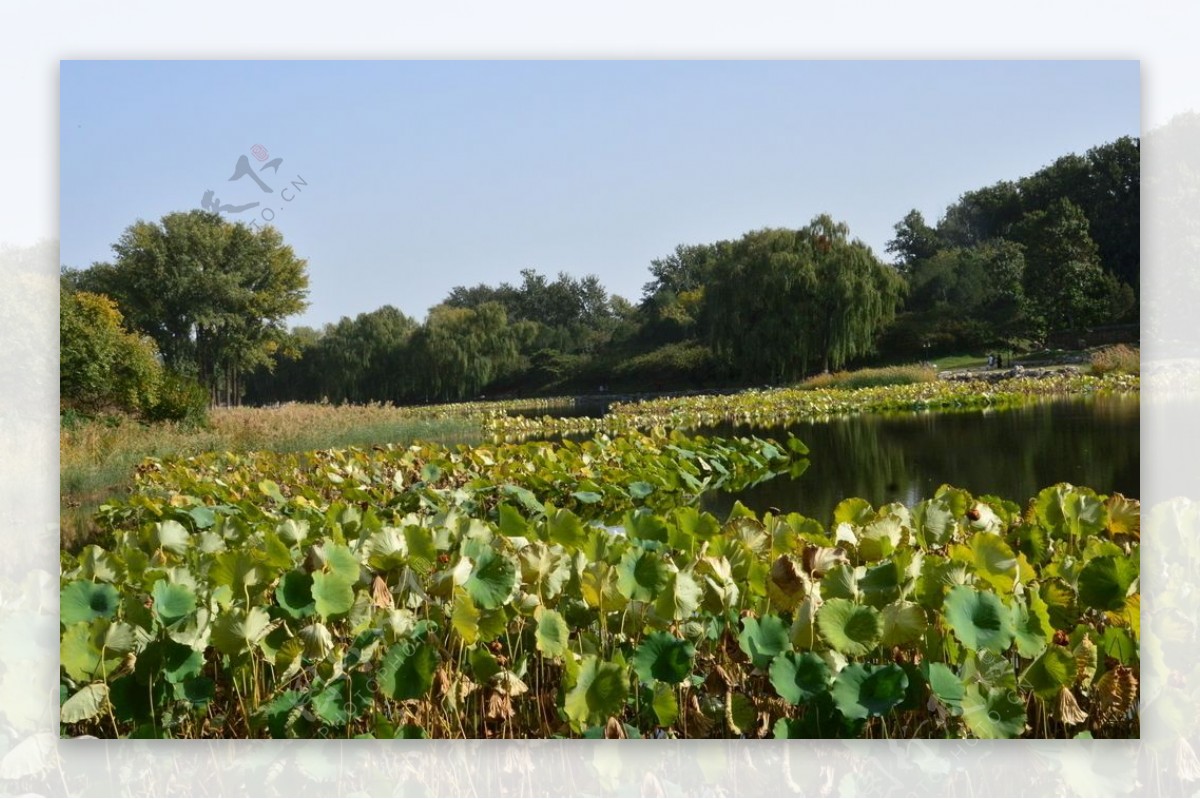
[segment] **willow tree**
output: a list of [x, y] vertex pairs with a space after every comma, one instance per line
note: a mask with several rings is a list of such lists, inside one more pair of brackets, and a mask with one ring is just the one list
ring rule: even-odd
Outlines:
[[499, 303], [487, 302], [476, 308], [456, 308], [440, 304], [430, 310], [427, 320], [412, 336], [409, 343], [409, 392], [419, 398], [457, 400], [477, 396], [483, 387], [510, 372], [519, 363], [522, 338], [530, 334], [533, 324], [526, 322], [509, 324], [506, 310]]
[[716, 354], [746, 379], [780, 382], [802, 378], [817, 364], [827, 370], [839, 368], [852, 358], [872, 352], [878, 333], [893, 319], [902, 296], [904, 282], [893, 268], [881, 262], [862, 241], [848, 239], [848, 227], [823, 214], [801, 229], [766, 229], [747, 233], [739, 241], [723, 244], [704, 294], [710, 340]]

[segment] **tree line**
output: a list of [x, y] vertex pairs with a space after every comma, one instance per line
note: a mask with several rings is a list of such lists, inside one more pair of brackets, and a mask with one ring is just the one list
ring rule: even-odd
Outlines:
[[[307, 267], [270, 227], [256, 232], [203, 211], [170, 214], [158, 223], [135, 222], [116, 243], [114, 261], [63, 272], [63, 402], [80, 397], [78, 374], [109, 357], [65, 344], [89, 338], [88, 325], [104, 324], [94, 340], [143, 342], [171, 379], [199, 387], [209, 403], [306, 401], [411, 403], [452, 401], [497, 394], [781, 383], [875, 359], [908, 360], [979, 348], [1033, 346], [1051, 332], [1137, 319], [1139, 180], [1139, 141], [1125, 137], [1080, 155], [1068, 155], [1030, 176], [966, 192], [932, 226], [914, 209], [896, 224], [888, 264], [827, 214], [802, 227], [757, 229], [732, 240], [683, 245], [649, 264], [649, 279], [637, 304], [608, 292], [596, 276], [547, 275], [525, 269], [518, 284], [456, 286], [419, 322], [390, 305], [322, 327], [285, 327], [285, 319], [306, 307]], [[98, 404], [94, 385], [87, 404]]]

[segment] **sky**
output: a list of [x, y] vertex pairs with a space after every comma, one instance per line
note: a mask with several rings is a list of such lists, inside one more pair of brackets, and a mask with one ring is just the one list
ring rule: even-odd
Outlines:
[[63, 61], [60, 74], [60, 260], [79, 269], [112, 258], [111, 246], [133, 221], [202, 207], [207, 191], [229, 220], [274, 224], [309, 268], [309, 309], [288, 321], [317, 327], [389, 304], [419, 320], [456, 285], [519, 283], [521, 269], [597, 276], [610, 292], [638, 301], [652, 261], [682, 245], [716, 241], [768, 226], [799, 227], [828, 212], [883, 258], [895, 224], [914, 207], [932, 224], [965, 191], [1030, 174], [1060, 157], [1140, 132], [1140, 69], [1137, 61], [856, 62], [756, 61], [551, 62], [487, 61]]

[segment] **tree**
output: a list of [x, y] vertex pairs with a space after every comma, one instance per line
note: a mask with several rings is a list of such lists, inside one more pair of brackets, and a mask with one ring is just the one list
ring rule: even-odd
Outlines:
[[1034, 310], [1044, 320], [1047, 330], [1075, 329], [1112, 320], [1127, 311], [1132, 297], [1113, 276], [1101, 267], [1097, 247], [1089, 234], [1087, 219], [1079, 207], [1063, 197], [1051, 203], [1048, 209], [1026, 214], [1013, 234], [1024, 245], [1026, 262], [1024, 288]]
[[894, 316], [903, 292], [903, 282], [895, 270], [879, 261], [863, 242], [850, 240], [847, 226], [823, 214], [802, 230], [766, 229], [745, 234], [739, 241], [723, 246], [711, 279], [704, 292], [710, 339], [716, 355], [747, 379], [765, 379], [777, 382], [805, 377], [811, 364], [819, 363], [826, 369], [839, 368], [852, 358], [870, 352], [880, 331]]
[[121, 314], [112, 300], [102, 295], [72, 291], [65, 287], [60, 292], [60, 405], [89, 414], [104, 410], [118, 410], [141, 415], [149, 411], [156, 405], [163, 378], [163, 371], [154, 345], [148, 338], [128, 332], [124, 327]]
[[897, 257], [897, 268], [904, 275], [910, 274], [919, 263], [934, 256], [943, 246], [936, 230], [928, 226], [920, 212], [913, 208], [894, 228], [896, 236], [886, 244], [886, 251]]
[[69, 277], [77, 286], [113, 297], [132, 327], [152, 337], [169, 368], [182, 374], [193, 375], [208, 388], [214, 403], [223, 391], [225, 402], [238, 401], [241, 375], [272, 361], [286, 317], [305, 309], [308, 281], [305, 261], [298, 258], [273, 227], [255, 231], [240, 223], [233, 224], [210, 212], [195, 211], [165, 215], [159, 223], [139, 221], [127, 228], [113, 248], [116, 258], [112, 264], [96, 264], [86, 271]]

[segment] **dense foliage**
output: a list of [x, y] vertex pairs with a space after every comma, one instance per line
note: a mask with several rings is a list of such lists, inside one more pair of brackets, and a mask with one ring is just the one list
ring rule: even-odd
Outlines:
[[144, 464], [135, 494], [101, 509], [110, 539], [64, 562], [61, 605], [62, 721], [65, 734], [195, 737], [654, 736], [682, 737], [947, 736], [999, 737], [1136, 736], [1139, 514], [1137, 502], [1062, 484], [1045, 489], [1023, 506], [946, 487], [911, 508], [846, 500], [824, 521], [773, 511], [759, 518], [739, 506], [723, 521], [695, 509], [704, 490], [745, 485], [806, 464], [802, 443], [691, 438], [676, 434], [451, 449], [422, 446], [239, 456], [222, 455]]
[[261, 366], [269, 366], [278, 345], [284, 319], [305, 309], [308, 279], [305, 260], [298, 259], [274, 227], [253, 230], [242, 223], [229, 223], [213, 212], [170, 213], [155, 223], [140, 220], [127, 228], [113, 247], [116, 258], [112, 263], [98, 263], [85, 270], [65, 270], [63, 280], [73, 289], [105, 295], [115, 301], [129, 327], [153, 339], [166, 367], [176, 374], [199, 381], [213, 397], [228, 403], [241, 396], [242, 375]]

